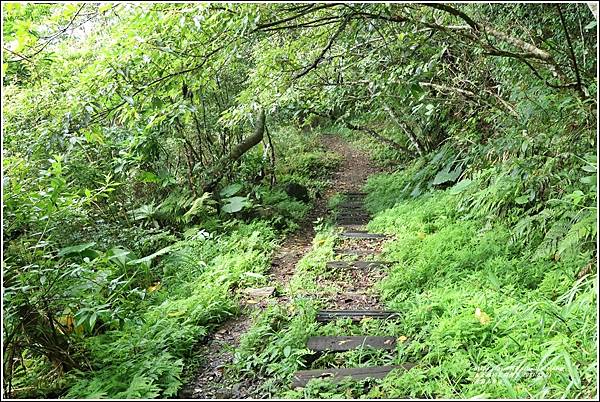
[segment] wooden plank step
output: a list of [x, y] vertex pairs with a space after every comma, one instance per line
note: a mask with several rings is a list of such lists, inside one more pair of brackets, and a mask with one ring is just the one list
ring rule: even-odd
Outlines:
[[368, 223], [368, 220], [345, 220], [341, 221], [336, 221], [336, 225], [340, 227], [345, 227], [346, 229], [350, 229], [361, 228]]
[[331, 269], [370, 269], [383, 268], [392, 263], [383, 261], [382, 261], [330, 261], [326, 263], [326, 268]]
[[328, 351], [335, 352], [341, 352], [358, 349], [369, 349], [394, 350], [396, 346], [396, 337], [384, 336], [318, 336], [314, 337], [310, 337], [307, 342], [307, 348], [312, 351], [317, 352], [324, 352]]
[[365, 318], [384, 319], [394, 318], [399, 316], [397, 312], [382, 310], [321, 310], [317, 312], [316, 321], [319, 322], [329, 322], [337, 320], [350, 318], [352, 321], [357, 322]]
[[366, 217], [367, 219], [371, 215], [363, 211], [341, 211], [336, 214], [336, 217]]
[[355, 209], [358, 208], [364, 208], [364, 202], [356, 200], [351, 200], [353, 201], [347, 201], [343, 202], [337, 206], [338, 209], [347, 208]]
[[388, 237], [384, 234], [381, 234], [371, 233], [363, 231], [348, 231], [350, 232], [345, 232], [340, 235], [343, 237], [348, 238], [369, 239], [385, 238]]
[[361, 222], [361, 223], [354, 221], [347, 221], [343, 222], [336, 222], [336, 225], [348, 231], [361, 230], [362, 230], [367, 222]]
[[298, 371], [294, 375], [292, 383], [292, 388], [303, 387], [312, 379], [320, 378], [329, 380], [334, 383], [338, 382], [345, 378], [350, 377], [354, 380], [362, 380], [370, 378], [377, 379], [383, 378], [390, 372], [395, 369], [409, 370], [416, 365], [411, 363], [407, 363], [403, 365], [384, 366], [372, 367], [350, 368], [307, 370]]
[[338, 219], [337, 218], [336, 223], [340, 225], [352, 225], [363, 226], [370, 221], [369, 220], [368, 218], [344, 218], [342, 219]]

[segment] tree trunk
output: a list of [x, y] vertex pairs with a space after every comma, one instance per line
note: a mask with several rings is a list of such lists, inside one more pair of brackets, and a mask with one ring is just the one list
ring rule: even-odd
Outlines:
[[214, 162], [213, 167], [209, 172], [208, 177], [211, 179], [203, 187], [203, 192], [212, 192], [223, 177], [229, 170], [232, 164], [236, 161], [246, 152], [262, 141], [265, 129], [265, 113], [263, 109], [260, 109], [254, 133], [236, 146], [225, 156], [215, 163]]
[[386, 104], [384, 104], [384, 108], [388, 113], [394, 122], [404, 131], [412, 145], [414, 146], [419, 156], [423, 156], [423, 150], [421, 145], [416, 137], [399, 119], [396, 115], [394, 111]]

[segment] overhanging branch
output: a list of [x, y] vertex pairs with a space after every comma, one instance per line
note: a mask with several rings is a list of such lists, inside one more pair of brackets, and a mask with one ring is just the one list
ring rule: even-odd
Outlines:
[[265, 112], [262, 108], [259, 112], [254, 133], [236, 146], [225, 156], [215, 163], [208, 173], [209, 181], [203, 185], [203, 192], [212, 192], [220, 181], [229, 170], [234, 162], [235, 162], [245, 153], [263, 140], [265, 129]]

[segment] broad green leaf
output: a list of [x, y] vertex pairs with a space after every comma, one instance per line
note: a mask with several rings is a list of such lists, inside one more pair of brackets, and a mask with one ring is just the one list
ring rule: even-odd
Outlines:
[[227, 203], [222, 208], [223, 211], [227, 213], [233, 213], [238, 212], [248, 205], [248, 198], [246, 197], [241, 197], [236, 197], [226, 198]]
[[469, 179], [463, 179], [452, 187], [449, 192], [452, 194], [458, 194], [464, 191], [471, 186], [473, 180]]
[[128, 262], [127, 265], [134, 265], [138, 264], [147, 263], [158, 256], [162, 255], [169, 252], [172, 248], [172, 246], [168, 246], [148, 256], [139, 259], [133, 260]]
[[527, 193], [527, 195], [523, 195], [516, 198], [515, 201], [517, 204], [522, 205], [527, 203], [530, 201], [530, 197]]
[[433, 185], [436, 185], [441, 184], [447, 182], [452, 182], [456, 180], [460, 174], [462, 170], [463, 169], [457, 168], [452, 171], [449, 172], [445, 169], [439, 172], [438, 172], [433, 181]]
[[85, 250], [89, 249], [97, 244], [94, 242], [88, 242], [90, 243], [79, 244], [81, 245], [70, 246], [63, 248], [58, 252], [58, 256], [60, 257], [73, 254], [79, 254]]
[[592, 172], [597, 172], [597, 167], [595, 166], [590, 165], [586, 165], [582, 167], [583, 170], [587, 172], [594, 173]]
[[589, 175], [591, 176], [587, 176], [580, 178], [580, 182], [586, 184], [595, 184], [597, 181], [597, 176], [595, 175]]
[[243, 186], [242, 184], [238, 183], [234, 183], [229, 185], [222, 189], [219, 193], [221, 197], [230, 197], [236, 194]]

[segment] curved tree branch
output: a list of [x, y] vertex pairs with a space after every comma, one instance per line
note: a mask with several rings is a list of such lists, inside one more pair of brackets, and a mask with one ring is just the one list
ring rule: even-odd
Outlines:
[[258, 144], [263, 140], [265, 129], [265, 112], [262, 108], [259, 112], [254, 133], [236, 146], [226, 155], [214, 164], [212, 168], [208, 173], [209, 181], [203, 185], [203, 192], [212, 192], [220, 181], [230, 169], [233, 163], [237, 161], [243, 154]]
[[338, 29], [329, 40], [325, 48], [323, 48], [318, 57], [314, 60], [312, 64], [307, 67], [302, 71], [293, 77], [294, 80], [301, 78], [312, 70], [316, 68], [323, 59], [325, 55], [330, 49], [337, 38], [344, 30], [352, 14], [349, 14], [342, 22], [338, 28]]
[[573, 69], [575, 73], [577, 85], [577, 89], [580, 94], [581, 98], [586, 98], [587, 96], [583, 89], [580, 73], [577, 62], [570, 36], [568, 32], [564, 16], [561, 9], [560, 4], [557, 3], [556, 5], [561, 23], [564, 31], [569, 50], [570, 57], [573, 65]]

